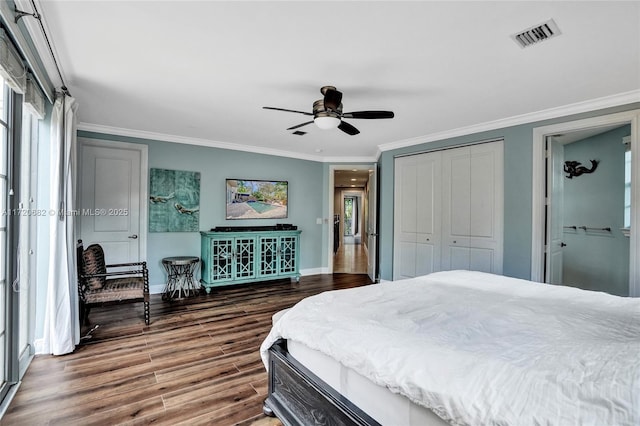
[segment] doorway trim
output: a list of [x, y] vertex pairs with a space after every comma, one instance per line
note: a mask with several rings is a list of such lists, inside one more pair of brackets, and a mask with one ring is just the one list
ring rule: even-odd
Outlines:
[[640, 173], [632, 172], [640, 169], [640, 110], [633, 110], [625, 112], [533, 128], [532, 171], [532, 239], [531, 262], [531, 281], [545, 282], [544, 270], [546, 205], [547, 201], [545, 195], [546, 178], [545, 157], [545, 141], [547, 137], [556, 134], [604, 126], [630, 124], [631, 128], [632, 176], [631, 207], [630, 257], [629, 284], [629, 295], [633, 297], [640, 297], [640, 243], [640, 214], [636, 211], [640, 206]]
[[329, 219], [328, 221], [330, 226], [327, 226], [327, 269], [329, 274], [333, 273], [334, 269], [333, 260], [334, 255], [333, 250], [334, 237], [333, 236], [333, 226], [334, 208], [335, 188], [334, 186], [335, 182], [334, 175], [336, 170], [346, 170], [350, 171], [355, 170], [369, 170], [377, 167], [376, 163], [369, 163], [365, 164], [359, 164], [355, 165], [343, 164], [329, 165], [329, 186], [328, 184], [329, 192], [328, 209]]

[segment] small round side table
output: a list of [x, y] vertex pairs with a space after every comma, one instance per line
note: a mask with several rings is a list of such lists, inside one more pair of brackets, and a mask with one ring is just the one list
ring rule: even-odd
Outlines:
[[163, 296], [163, 300], [171, 300], [199, 294], [200, 284], [194, 278], [194, 274], [200, 263], [200, 258], [193, 256], [176, 256], [162, 259], [162, 264], [167, 272], [168, 278]]

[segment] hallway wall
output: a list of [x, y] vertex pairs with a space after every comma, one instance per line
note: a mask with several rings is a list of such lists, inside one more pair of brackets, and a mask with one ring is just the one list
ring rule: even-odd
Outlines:
[[629, 295], [629, 238], [624, 236], [621, 230], [623, 226], [624, 188], [624, 155], [625, 149], [621, 138], [630, 134], [630, 125], [576, 142], [565, 145], [564, 161], [578, 161], [590, 168], [589, 160], [596, 159], [600, 162], [593, 173], [564, 179], [564, 226], [611, 227], [611, 232], [564, 228], [563, 239], [567, 245], [563, 251], [563, 284], [625, 296]]

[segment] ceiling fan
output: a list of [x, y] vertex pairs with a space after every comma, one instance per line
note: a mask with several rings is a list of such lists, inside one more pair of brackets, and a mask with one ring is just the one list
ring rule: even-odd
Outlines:
[[313, 103], [313, 112], [307, 112], [287, 109], [274, 107], [262, 107], [265, 109], [290, 112], [298, 113], [309, 116], [313, 116], [313, 121], [308, 121], [291, 127], [286, 130], [293, 130], [314, 123], [321, 129], [330, 129], [337, 128], [350, 135], [357, 135], [360, 131], [352, 125], [342, 120], [343, 118], [364, 119], [379, 119], [394, 118], [394, 113], [390, 111], [366, 111], [342, 112], [343, 106], [341, 102], [342, 98], [342, 93], [333, 86], [323, 86], [320, 90], [325, 98], [318, 100]]

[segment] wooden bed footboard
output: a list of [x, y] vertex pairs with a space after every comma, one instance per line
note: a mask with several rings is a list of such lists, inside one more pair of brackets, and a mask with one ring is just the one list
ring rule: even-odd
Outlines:
[[269, 369], [268, 396], [264, 404], [264, 413], [271, 416], [276, 415], [286, 426], [293, 425], [380, 425], [347, 399], [320, 379], [289, 354], [287, 350], [286, 341], [281, 339], [274, 343], [269, 350]]

